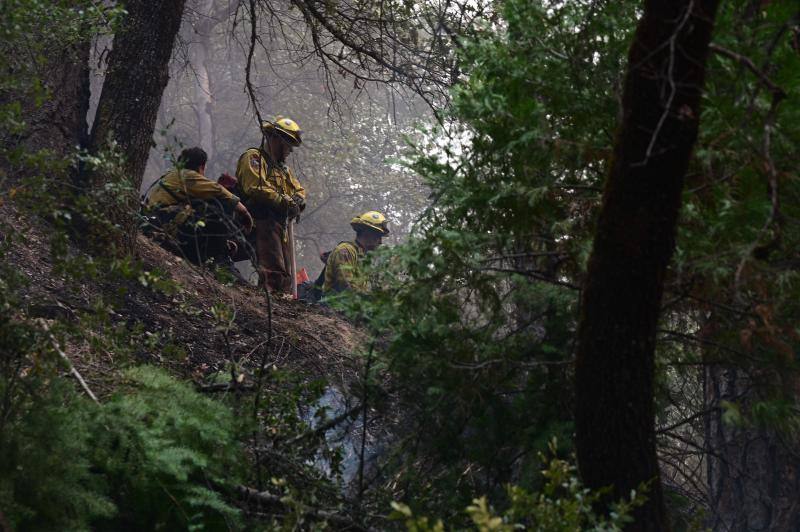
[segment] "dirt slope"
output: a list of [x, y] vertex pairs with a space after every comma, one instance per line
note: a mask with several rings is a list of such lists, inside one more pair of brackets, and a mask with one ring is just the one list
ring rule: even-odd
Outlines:
[[[30, 282], [23, 291], [25, 312], [28, 316], [76, 322], [90, 314], [100, 300], [111, 305], [109, 328], [124, 324], [136, 331], [137, 345], [134, 350], [137, 361], [167, 365], [174, 371], [198, 381], [213, 373], [230, 367], [228, 360], [234, 360], [252, 370], [259, 363], [266, 344], [270, 319], [265, 294], [255, 287], [222, 285], [210, 273], [182, 260], [143, 236], [138, 236], [138, 247], [144, 271], [165, 274], [179, 285], [177, 293], [169, 295], [147, 288], [139, 279], [116, 281], [89, 279], [76, 282], [54, 272], [49, 241], [51, 230], [47, 224], [21, 215], [9, 205], [0, 206], [0, 227], [10, 224], [19, 234], [3, 260], [12, 263]], [[300, 370], [310, 376], [326, 376], [335, 384], [347, 384], [356, 365], [351, 355], [364, 337], [354, 326], [329, 309], [300, 302], [272, 298], [272, 339], [267, 362], [280, 367]], [[92, 348], [78, 342], [64, 348], [77, 368], [103, 392], [107, 374], [114, 371], [117, 354], [113, 350]], [[214, 304], [227, 306], [233, 317], [229, 327], [220, 327], [211, 310]], [[186, 355], [166, 356], [164, 348], [168, 344], [178, 348]], [[69, 254], [85, 258], [74, 246]]]

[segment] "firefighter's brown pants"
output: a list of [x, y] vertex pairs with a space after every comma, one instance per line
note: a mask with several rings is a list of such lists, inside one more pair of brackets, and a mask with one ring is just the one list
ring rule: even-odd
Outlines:
[[282, 223], [271, 217], [255, 220], [256, 244], [256, 252], [258, 263], [259, 284], [266, 282], [267, 286], [273, 291], [285, 293], [292, 293], [290, 269], [290, 258], [289, 245], [285, 228]]

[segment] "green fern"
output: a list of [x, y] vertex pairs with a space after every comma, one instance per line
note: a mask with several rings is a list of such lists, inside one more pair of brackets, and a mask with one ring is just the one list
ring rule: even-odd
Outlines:
[[120, 508], [120, 514], [114, 521], [115, 525], [123, 524], [140, 529], [211, 529], [238, 521], [238, 511], [226, 503], [212, 487], [230, 483], [241, 459], [235, 437], [235, 421], [230, 410], [222, 404], [200, 395], [188, 386], [173, 379], [163, 371], [152, 367], [138, 367], [126, 372], [128, 392], [118, 394], [102, 407], [98, 423], [107, 427], [106, 431], [98, 431], [95, 441], [95, 461], [109, 476], [112, 490]]
[[[56, 381], [49, 385], [35, 379], [28, 383], [36, 387], [37, 396], [14, 394], [16, 401], [15, 416], [6, 423], [0, 433], [0, 507], [14, 530], [86, 530], [93, 519], [111, 517], [117, 509], [105, 493], [103, 478], [91, 470], [89, 434], [92, 424], [84, 401], [76, 396], [67, 383]], [[10, 392], [7, 380], [0, 387], [0, 395]]]

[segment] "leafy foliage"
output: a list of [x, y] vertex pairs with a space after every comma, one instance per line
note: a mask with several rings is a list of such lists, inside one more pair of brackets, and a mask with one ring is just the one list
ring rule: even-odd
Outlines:
[[5, 516], [16, 529], [85, 529], [118, 529], [122, 526], [212, 529], [235, 522], [237, 511], [222, 499], [217, 490], [235, 479], [241, 460], [234, 417], [226, 406], [203, 397], [154, 368], [135, 368], [127, 371], [128, 389], [100, 406], [78, 396], [73, 387], [56, 374], [52, 340], [42, 329], [16, 319], [7, 318], [0, 322], [0, 335], [6, 350], [0, 377], [0, 394], [4, 397], [0, 438], [2, 473], [0, 490]]
[[[23, 138], [28, 126], [26, 113], [42, 106], [51, 95], [43, 82], [43, 74], [50, 68], [48, 55], [55, 50], [70, 50], [72, 46], [93, 36], [106, 33], [117, 24], [124, 12], [122, 8], [104, 6], [88, 1], [64, 2], [46, 2], [38, 0], [9, 0], [0, 5], [0, 68], [6, 73], [0, 81], [0, 136], [4, 141], [0, 151], [1, 156], [14, 163], [30, 161], [32, 154], [16, 142], [6, 144], [8, 140]], [[25, 53], [19, 53], [24, 46]]]
[[487, 20], [477, 40], [461, 42], [462, 82], [454, 88], [452, 108], [442, 129], [429, 130], [426, 142], [414, 145], [408, 164], [426, 180], [434, 202], [418, 221], [408, 242], [375, 256], [371, 298], [339, 302], [367, 322], [377, 335], [389, 341], [376, 367], [392, 376], [390, 393], [399, 395], [412, 428], [401, 424], [398, 458], [391, 469], [404, 492], [429, 509], [457, 511], [479, 492], [498, 502], [508, 497], [499, 487], [510, 481], [537, 490], [538, 454], [554, 434], [567, 447], [572, 433], [571, 361], [577, 301], [576, 280], [588, 250], [590, 222], [612, 135], [617, 90], [635, 10], [627, 3], [605, 4], [602, 9], [578, 1], [553, 5], [512, 1], [503, 3], [500, 20]]
[[[84, 400], [76, 396], [70, 385], [58, 378], [53, 378], [55, 352], [42, 329], [13, 318], [11, 307], [16, 303], [6, 290], [0, 290], [0, 343], [3, 355], [0, 359], [0, 394], [3, 398], [0, 414], [0, 504], [8, 524], [16, 529], [24, 530], [83, 529], [95, 518], [112, 516], [116, 509], [106, 493], [101, 476], [92, 471], [90, 433], [92, 421]], [[28, 360], [25, 353], [30, 353], [34, 356]]]
[[160, 370], [142, 367], [129, 370], [126, 374], [131, 388], [129, 392], [118, 394], [104, 405], [97, 421], [100, 426], [107, 425], [108, 431], [97, 430], [92, 442], [96, 461], [105, 473], [112, 493], [121, 511], [112, 529], [122, 522], [131, 527], [144, 529], [207, 528], [213, 529], [225, 526], [226, 520], [235, 519], [238, 511], [227, 504], [215, 490], [235, 480], [242, 461], [236, 436], [236, 421], [231, 411], [221, 403], [201, 396], [185, 384], [179, 383]]
[[134, 368], [126, 372], [127, 386], [109, 401], [99, 405], [77, 395], [76, 390], [57, 373], [62, 369], [56, 351], [56, 336], [40, 322], [29, 320], [16, 310], [20, 303], [13, 289], [21, 280], [12, 273], [0, 284], [0, 343], [3, 355], [0, 359], [0, 500], [10, 526], [22, 530], [83, 529], [87, 528], [112, 529], [130, 525], [149, 529], [164, 525], [174, 528], [217, 526], [236, 517], [237, 511], [222, 500], [217, 490], [236, 478], [241, 461], [235, 419], [227, 406], [203, 397], [158, 369]]
[[[510, 480], [531, 484], [534, 452], [554, 432], [568, 445], [571, 428], [571, 364], [577, 297], [590, 247], [594, 213], [610, 159], [626, 54], [638, 9], [633, 3], [519, 2], [503, 2], [498, 17], [487, 20], [477, 39], [461, 41], [462, 82], [454, 88], [452, 104], [441, 128], [427, 131], [427, 140], [413, 145], [408, 163], [430, 186], [432, 202], [416, 225], [408, 242], [376, 256], [373, 271], [375, 288], [370, 299], [338, 301], [345, 308], [366, 321], [388, 344], [379, 362], [413, 420], [400, 427], [398, 459], [393, 466], [394, 481], [424, 507], [458, 509], [472, 493], [486, 493], [491, 502], [505, 499], [497, 486]], [[796, 277], [794, 197], [796, 184], [796, 78], [800, 70], [796, 34], [789, 35], [798, 14], [792, 2], [777, 2], [761, 10], [748, 3], [724, 5], [717, 29], [698, 146], [688, 180], [675, 264], [669, 274], [662, 328], [664, 340], [659, 346], [658, 403], [666, 468], [679, 479], [704, 458], [691, 447], [702, 438], [703, 380], [701, 357], [718, 367], [743, 367], [748, 375], [728, 397], [739, 401], [754, 383], [756, 395], [744, 400], [749, 416], [774, 428], [792, 429], [796, 359]], [[703, 489], [675, 481], [669, 485], [696, 509], [709, 502]]]
[[[444, 526], [418, 515], [441, 515], [450, 527], [500, 531], [512, 528], [613, 530], [624, 525], [634, 499], [606, 520], [590, 512], [597, 495], [582, 488], [568, 463], [555, 458], [543, 465], [538, 453], [557, 434], [562, 457], [570, 446], [572, 427], [571, 367], [578, 299], [597, 202], [609, 161], [625, 57], [637, 11], [635, 2], [532, 2], [509, 0], [492, 5], [468, 39], [459, 39], [458, 80], [440, 126], [415, 133], [405, 168], [381, 163], [399, 151], [394, 136], [404, 122], [383, 115], [391, 95], [354, 105], [352, 131], [323, 127], [326, 108], [303, 108], [313, 91], [284, 91], [276, 81], [269, 99], [278, 108], [296, 108], [310, 140], [328, 149], [309, 166], [309, 188], [337, 208], [309, 215], [304, 244], [331, 247], [356, 205], [365, 210], [379, 202], [405, 224], [420, 207], [421, 193], [414, 172], [423, 178], [432, 199], [406, 243], [375, 255], [371, 297], [331, 299], [371, 329], [377, 346], [361, 393], [393, 433], [374, 476], [384, 487], [364, 494], [361, 510], [383, 512], [389, 499], [407, 500], [396, 508], [410, 530], [439, 530]], [[270, 481], [293, 516], [275, 518], [273, 526], [310, 526], [309, 506], [339, 504], [341, 493], [314, 464], [322, 456], [336, 477], [341, 458], [320, 433], [309, 434], [301, 412], [324, 393], [324, 385], [268, 367], [263, 376], [269, 393], [253, 412], [254, 425], [243, 431], [236, 421], [249, 406], [211, 401], [153, 368], [128, 369], [121, 389], [98, 406], [81, 397], [62, 377], [53, 341], [65, 337], [114, 352], [126, 366], [142, 346], [155, 352], [163, 339], [109, 319], [111, 308], [130, 282], [179, 296], [181, 291], [160, 272], [145, 272], [130, 258], [110, 256], [101, 237], [91, 257], [72, 253], [67, 231], [77, 220], [113, 238], [130, 232], [107, 211], [136, 209], [116, 152], [59, 158], [22, 147], [27, 111], [12, 95], [22, 94], [38, 109], [50, 96], [39, 78], [51, 46], [68, 47], [113, 27], [122, 12], [88, 3], [17, 0], [0, 5], [0, 64], [9, 75], [0, 80], [0, 157], [4, 171], [1, 200], [31, 208], [52, 224], [52, 261], [67, 280], [120, 278], [119, 293], [106, 295], [72, 324], [50, 323], [52, 338], [15, 291], [20, 276], [0, 263], [0, 493], [3, 517], [21, 529], [237, 527], [239, 514], [218, 492], [239, 479]], [[699, 142], [688, 180], [675, 264], [669, 275], [659, 354], [658, 420], [675, 513], [688, 523], [709, 500], [704, 490], [680, 478], [691, 467], [704, 472], [703, 424], [718, 399], [721, 424], [740, 431], [780, 430], [796, 435], [797, 305], [797, 171], [799, 62], [795, 3], [784, 1], [727, 3], [721, 10], [709, 72]], [[226, 87], [218, 93], [221, 113], [240, 113], [232, 95], [241, 96], [242, 73], [228, 56], [210, 71]], [[231, 169], [247, 138], [240, 119], [219, 128], [219, 170]], [[107, 176], [107, 184], [73, 196], [68, 177], [76, 166]], [[728, 367], [748, 371], [725, 398], [705, 396], [704, 383], [724, 380]], [[194, 123], [181, 88], [174, 88], [166, 114], [185, 106], [188, 119], [178, 121], [176, 135], [189, 139]], [[244, 473], [236, 437], [250, 440], [258, 450], [253, 478]], [[232, 312], [218, 304], [212, 308], [222, 330], [232, 321]], [[3, 247], [21, 236], [3, 227]], [[30, 62], [10, 52], [24, 44]], [[231, 372], [241, 376], [247, 369], [231, 360]], [[209, 44], [220, 49], [230, 46], [226, 36]], [[271, 50], [280, 63], [286, 50]]]
[[[646, 496], [642, 493], [631, 492], [630, 499], [617, 502], [607, 517], [597, 515], [592, 507], [602, 494], [582, 487], [574, 467], [565, 461], [554, 457], [548, 460], [542, 457], [546, 467], [540, 472], [545, 481], [539, 493], [530, 493], [517, 486], [507, 486], [508, 508], [499, 514], [490, 506], [486, 497], [475, 498], [465, 511], [471, 522], [468, 529], [480, 532], [511, 532], [515, 530], [526, 529], [548, 532], [568, 532], [577, 530], [599, 532], [618, 532], [633, 521], [630, 516], [633, 509], [642, 504]], [[428, 517], [417, 517], [409, 506], [401, 503], [391, 503], [394, 511], [390, 517], [403, 522], [409, 532], [442, 532], [447, 529], [441, 519], [433, 523]], [[550, 450], [555, 451], [555, 441]]]

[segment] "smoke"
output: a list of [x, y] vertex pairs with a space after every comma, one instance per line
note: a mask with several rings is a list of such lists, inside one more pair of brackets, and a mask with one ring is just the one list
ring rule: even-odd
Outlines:
[[[307, 209], [296, 229], [298, 268], [305, 267], [313, 279], [322, 268], [318, 253], [332, 249], [338, 242], [354, 238], [348, 222], [355, 215], [368, 210], [385, 211], [395, 230], [387, 243], [397, 242], [427, 202], [428, 192], [415, 175], [394, 162], [406, 149], [404, 137], [414, 134], [414, 124], [431, 120], [430, 109], [417, 97], [397, 86], [356, 83], [345, 71], [334, 77], [307, 51], [304, 37], [275, 31], [261, 36], [261, 44], [255, 50], [251, 81], [262, 116], [286, 115], [299, 123], [304, 131], [302, 146], [294, 151], [288, 162], [308, 192]], [[143, 183], [143, 191], [171, 167], [173, 159], [184, 147], [201, 146], [210, 154], [206, 174], [214, 180], [223, 172], [234, 174], [238, 157], [249, 147], [259, 146], [261, 138], [254, 109], [246, 91], [245, 68], [250, 36], [242, 17], [227, 0], [196, 0], [187, 8], [173, 60], [170, 81], [163, 96], [154, 140]]]

